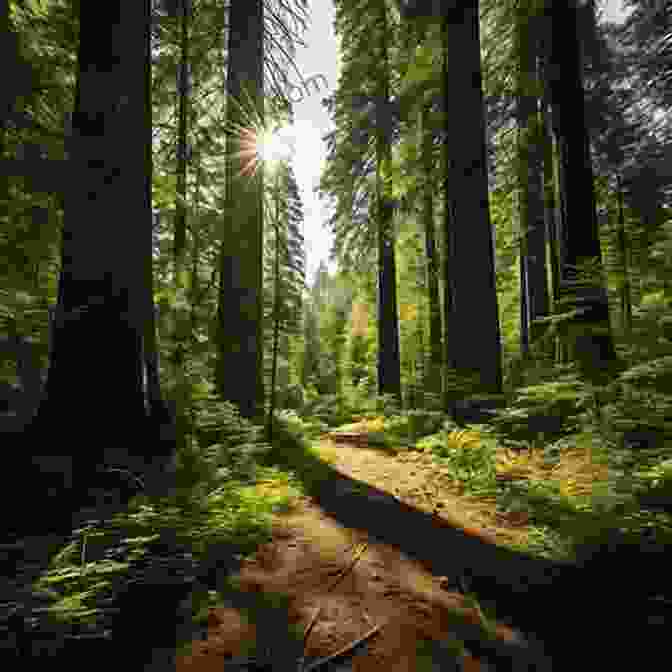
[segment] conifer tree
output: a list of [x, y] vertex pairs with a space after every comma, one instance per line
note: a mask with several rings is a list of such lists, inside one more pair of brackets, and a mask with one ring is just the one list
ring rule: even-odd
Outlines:
[[[461, 376], [477, 378], [477, 389], [482, 392], [502, 393], [501, 348], [494, 266], [494, 253], [488, 199], [484, 109], [482, 87], [478, 2], [471, 0], [444, 15], [446, 142], [447, 161], [445, 225], [444, 237], [445, 253], [444, 304], [448, 360]], [[482, 268], [474, 274], [473, 265], [475, 259], [481, 260]]]
[[228, 124], [227, 129], [227, 178], [224, 236], [220, 252], [220, 285], [217, 338], [218, 350], [215, 378], [217, 389], [222, 398], [237, 404], [243, 417], [251, 418], [263, 415], [262, 278], [263, 254], [263, 164], [250, 174], [250, 157], [241, 151], [242, 129], [264, 128], [263, 91], [263, 45], [264, 23], [263, 0], [252, 0], [246, 3], [234, 2], [230, 6], [227, 93]]
[[[394, 31], [385, 0], [378, 0], [374, 7], [357, 2], [336, 2], [336, 31], [343, 35], [344, 67], [337, 93], [327, 104], [336, 123], [336, 131], [329, 136], [328, 167], [321, 181], [321, 190], [337, 199], [336, 212], [330, 221], [335, 233], [334, 253], [346, 267], [363, 264], [370, 257], [372, 249], [377, 249], [378, 273], [378, 394], [391, 394], [401, 401], [401, 389], [393, 217], [395, 208], [391, 190], [391, 148], [395, 116], [391, 99], [391, 77], [390, 42]], [[372, 28], [368, 35], [361, 28], [364, 22]]]

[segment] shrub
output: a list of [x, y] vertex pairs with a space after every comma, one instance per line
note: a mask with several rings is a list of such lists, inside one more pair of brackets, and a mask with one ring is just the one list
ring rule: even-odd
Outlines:
[[[397, 448], [407, 446], [409, 442], [409, 424], [408, 417], [405, 415], [394, 415], [390, 417], [381, 417], [367, 423], [367, 433], [369, 441], [382, 445], [390, 447], [396, 446]], [[375, 423], [379, 423], [379, 429], [377, 429]]]
[[495, 442], [474, 432], [461, 431], [450, 433], [443, 443], [433, 447], [434, 451], [451, 469], [455, 478], [460, 481], [470, 490], [475, 493], [490, 494], [496, 490], [496, 446]]
[[558, 380], [526, 387], [519, 390], [511, 406], [496, 413], [492, 422], [503, 443], [508, 443], [513, 446], [525, 440], [531, 441], [559, 438], [566, 435], [578, 427], [581, 416], [592, 404], [593, 398], [587, 386], [573, 374], [563, 376]]
[[668, 459], [647, 470], [634, 472], [635, 484], [635, 492], [640, 503], [647, 508], [659, 509], [672, 514], [672, 459]]
[[302, 412], [305, 403], [306, 393], [302, 385], [298, 384], [293, 384], [288, 387], [285, 393], [285, 404], [288, 409], [295, 410], [298, 412]]
[[235, 406], [228, 402], [222, 402], [211, 395], [195, 401], [195, 441], [190, 442], [187, 448], [178, 455], [178, 473], [187, 481], [192, 480], [194, 485], [200, 482], [205, 489], [224, 477], [244, 481], [254, 480], [258, 459], [271, 448], [262, 439], [262, 429], [241, 416]]
[[329, 430], [329, 426], [325, 423], [318, 419], [304, 418], [292, 410], [282, 410], [277, 413], [278, 420], [286, 425], [289, 430], [295, 435], [312, 439], [317, 438]]
[[378, 396], [376, 399], [376, 410], [386, 416], [398, 415], [401, 409], [399, 400], [394, 394], [384, 394]]
[[348, 407], [343, 395], [330, 394], [328, 395], [321, 395], [307, 403], [304, 407], [303, 417], [309, 416], [313, 416], [330, 426], [336, 426], [348, 421], [351, 417], [348, 411]]
[[414, 443], [418, 438], [436, 433], [441, 427], [445, 415], [439, 411], [433, 411], [417, 409], [407, 412], [409, 436], [409, 440]]

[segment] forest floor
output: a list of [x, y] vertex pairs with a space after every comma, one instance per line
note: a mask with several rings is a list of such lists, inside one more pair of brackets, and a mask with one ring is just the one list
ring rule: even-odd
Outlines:
[[[20, 540], [0, 547], [0, 565], [15, 572], [0, 587], [0, 634], [15, 634], [14, 640], [0, 643], [0, 652], [15, 650], [13, 661], [40, 654], [41, 647], [60, 648], [45, 610], [64, 617], [62, 658], [65, 669], [83, 658], [107, 660], [116, 655], [126, 665], [125, 652], [144, 645], [161, 672], [370, 672], [432, 672], [633, 669], [644, 650], [651, 659], [664, 659], [672, 612], [672, 599], [651, 602], [650, 595], [672, 596], [666, 554], [609, 546], [585, 563], [545, 552], [534, 542], [537, 510], [512, 512], [487, 490], [467, 489], [450, 464], [433, 453], [432, 442], [373, 444], [376, 434], [358, 434], [354, 425], [342, 427], [302, 450], [278, 437], [275, 453], [253, 484], [227, 495], [227, 510], [213, 521], [225, 532], [221, 549], [217, 543], [203, 557], [188, 553], [176, 535], [196, 524], [193, 539], [209, 534], [200, 519], [156, 513], [143, 521], [120, 514], [120, 524], [99, 537], [90, 533], [69, 543], [67, 533]], [[570, 482], [580, 490], [600, 478], [600, 469], [578, 445], [553, 466], [545, 465], [537, 448], [517, 457], [498, 447], [496, 482]], [[124, 571], [103, 597], [101, 619], [110, 611], [110, 635], [82, 627], [83, 640], [68, 634], [93, 606], [94, 588], [108, 575], [107, 550], [128, 557], [119, 540], [144, 544], [158, 530], [164, 530], [147, 550], [148, 564], [134, 560], [125, 573], [143, 577], [124, 598]], [[4, 619], [3, 608], [14, 604], [22, 610]], [[45, 575], [54, 551], [63, 557]], [[604, 660], [607, 654], [618, 655], [614, 665]]]
[[[527, 537], [526, 518], [517, 514], [500, 515], [493, 504], [461, 494], [453, 479], [426, 454], [416, 452], [393, 455], [379, 449], [351, 443], [334, 443], [328, 439], [320, 441], [319, 454], [333, 469], [332, 477], [295, 502], [293, 508], [276, 516], [272, 539], [247, 560], [235, 578], [239, 589], [249, 594], [283, 594], [282, 616], [278, 620], [248, 621], [236, 606], [209, 608], [207, 638], [194, 642], [177, 657], [177, 672], [219, 672], [241, 668], [234, 661], [270, 648], [274, 670], [297, 670], [296, 661], [306, 649], [305, 670], [369, 672], [383, 670], [390, 672], [446, 670], [551, 669], [542, 659], [539, 646], [499, 619], [486, 607], [482, 610], [469, 594], [469, 576], [491, 574], [495, 565], [507, 585], [534, 583], [532, 566], [512, 563], [507, 547]], [[522, 664], [503, 667], [489, 665], [476, 651], [497, 651], [499, 656]], [[293, 639], [280, 635], [282, 618], [296, 634]], [[469, 645], [456, 653], [451, 634]], [[548, 568], [539, 565], [536, 571], [540, 578]], [[327, 659], [342, 649], [346, 651], [340, 658]], [[351, 645], [369, 635], [359, 646]]]

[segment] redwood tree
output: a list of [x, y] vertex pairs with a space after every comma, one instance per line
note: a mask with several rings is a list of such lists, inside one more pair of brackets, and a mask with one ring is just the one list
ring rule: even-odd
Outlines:
[[[589, 140], [585, 122], [584, 95], [577, 28], [577, 12], [575, 0], [552, 0], [543, 33], [547, 59], [546, 75], [551, 107], [553, 133], [558, 153], [561, 201], [560, 253], [560, 277], [559, 298], [565, 310], [579, 310], [575, 317], [563, 322], [562, 336], [571, 358], [575, 360], [587, 376], [598, 379], [617, 361], [610, 326], [607, 294], [601, 274], [602, 264]], [[580, 267], [587, 262], [591, 263], [593, 271], [590, 275], [580, 274]]]
[[[62, 259], [49, 374], [42, 403], [26, 435], [32, 447], [43, 454], [33, 461], [62, 473], [68, 481], [74, 472], [75, 485], [84, 487], [92, 469], [102, 464], [142, 468], [154, 447], [146, 443], [144, 430], [150, 428], [151, 397], [158, 402], [156, 390], [148, 396], [143, 380], [143, 368], [155, 347], [149, 332], [153, 327], [151, 284], [151, 227], [150, 0], [133, 2], [114, 0], [101, 4], [79, 3], [80, 22], [75, 103], [64, 203]], [[147, 380], [154, 380], [155, 371], [147, 369]], [[49, 452], [62, 455], [63, 459], [43, 455]]]
[[263, 417], [263, 355], [262, 328], [263, 178], [262, 165], [252, 174], [249, 168], [250, 156], [241, 152], [241, 130], [263, 125], [263, 0], [249, 0], [245, 2], [233, 2], [230, 7], [227, 94], [228, 98], [226, 204], [220, 258], [220, 288], [217, 321], [217, 360], [215, 370], [215, 383], [221, 397], [237, 405], [245, 418]]
[[378, 394], [393, 394], [401, 404], [401, 388], [399, 334], [397, 308], [396, 275], [394, 228], [393, 223], [394, 207], [389, 190], [389, 183], [385, 176], [391, 166], [392, 114], [389, 91], [390, 73], [387, 28], [387, 10], [384, 0], [379, 0], [378, 4], [381, 14], [381, 20], [379, 36], [379, 48], [381, 68], [378, 78], [378, 90], [376, 98], [376, 193], [377, 203], [376, 212], [378, 228], [378, 339], [379, 343], [378, 356]]
[[469, 0], [455, 9], [451, 7], [444, 15], [445, 68], [446, 72], [447, 203], [445, 218], [446, 274], [444, 285], [446, 293], [447, 359], [461, 375], [478, 377], [477, 389], [482, 392], [501, 393], [502, 387], [501, 345], [495, 279], [492, 231], [489, 209], [479, 27], [478, 0]]

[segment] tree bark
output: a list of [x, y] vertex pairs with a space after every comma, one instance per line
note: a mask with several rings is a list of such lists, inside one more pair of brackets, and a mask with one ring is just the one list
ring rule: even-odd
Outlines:
[[215, 370], [215, 383], [221, 397], [237, 405], [242, 416], [247, 418], [262, 417], [264, 408], [262, 319], [263, 185], [263, 166], [259, 165], [254, 176], [249, 171], [249, 156], [241, 156], [240, 128], [250, 129], [251, 123], [260, 128], [263, 124], [263, 0], [250, 0], [245, 3], [237, 2], [231, 3], [230, 14], [227, 93], [228, 105], [227, 160], [227, 202], [220, 255], [220, 288], [217, 321], [217, 342], [218, 352]]
[[[176, 423], [175, 418], [162, 394], [160, 378], [157, 311], [154, 301], [153, 242], [152, 225], [144, 230], [145, 241], [144, 246], [149, 249], [149, 253], [143, 257], [143, 274], [144, 298], [146, 302], [143, 341], [143, 355], [145, 371], [145, 392], [150, 421], [147, 446], [152, 446], [158, 475], [166, 465], [170, 457], [174, 455], [177, 448]], [[147, 89], [150, 93], [144, 97], [145, 125], [151, 131], [153, 124], [151, 92], [151, 39], [145, 42], [144, 75]], [[144, 144], [145, 163], [144, 184], [145, 207], [152, 217], [152, 193], [153, 153], [151, 139]]]
[[[273, 438], [273, 421], [276, 404], [276, 394], [279, 338], [280, 316], [279, 314], [280, 304], [280, 193], [279, 176], [276, 174], [276, 181], [274, 193], [275, 199], [275, 219], [274, 223], [275, 243], [274, 268], [274, 292], [273, 315], [273, 334], [271, 379], [270, 400], [267, 424], [267, 436], [270, 444]], [[275, 169], [280, 171], [280, 165]]]
[[622, 327], [625, 333], [630, 335], [632, 327], [632, 304], [629, 263], [629, 247], [626, 230], [623, 202], [623, 193], [620, 175], [617, 176], [618, 218], [617, 243], [621, 265], [622, 278], [619, 286]]
[[[446, 101], [448, 165], [447, 175], [448, 203], [445, 232], [450, 257], [447, 263], [446, 287], [451, 286], [451, 301], [446, 307], [449, 311], [446, 321], [450, 335], [450, 349], [458, 374], [475, 378], [475, 390], [499, 394], [502, 390], [502, 362], [491, 225], [489, 210], [480, 48], [478, 2], [471, 0], [461, 10], [461, 20], [445, 19], [447, 58], [447, 97]], [[482, 260], [482, 267], [474, 272], [474, 260]]]
[[441, 311], [439, 291], [439, 264], [435, 238], [434, 217], [434, 198], [431, 177], [433, 170], [433, 139], [428, 123], [428, 108], [423, 104], [420, 113], [420, 125], [421, 141], [424, 175], [422, 217], [425, 239], [426, 261], [426, 272], [428, 292], [429, 314], [429, 334], [430, 346], [429, 365], [425, 384], [428, 391], [437, 394], [441, 394], [441, 376], [443, 355], [442, 348], [442, 338]]
[[151, 286], [147, 273], [151, 259], [151, 209], [147, 191], [147, 149], [151, 142], [151, 126], [147, 124], [146, 108], [150, 93], [147, 71], [149, 50], [150, 2], [117, 2], [98, 4], [80, 3], [80, 37], [75, 108], [73, 116], [73, 144], [70, 161], [73, 180], [66, 192], [62, 263], [50, 369], [43, 400], [28, 433], [31, 441], [59, 433], [61, 438], [39, 441], [41, 451], [53, 450], [75, 460], [75, 482], [84, 488], [90, 471], [102, 463], [144, 467], [146, 444], [136, 439], [148, 425], [143, 387], [143, 339], [147, 334], [147, 309], [151, 302]]
[[542, 140], [538, 115], [538, 106], [540, 87], [537, 74], [538, 39], [534, 15], [522, 5], [517, 8], [516, 23], [516, 42], [518, 65], [517, 102], [518, 144], [519, 210], [521, 234], [520, 248], [521, 260], [521, 285], [525, 287], [525, 296], [521, 298], [521, 310], [525, 311], [521, 321], [521, 347], [527, 350], [530, 344], [542, 336], [546, 328], [536, 321], [549, 315], [549, 306], [546, 261], [546, 239], [544, 225], [544, 213], [541, 152]]
[[544, 101], [541, 110], [543, 130], [542, 134], [543, 140], [543, 163], [544, 185], [544, 212], [545, 226], [548, 243], [551, 285], [551, 296], [553, 300], [553, 309], [557, 300], [559, 287], [559, 268], [558, 239], [556, 221], [556, 208], [554, 166], [553, 148], [548, 109]]
[[187, 434], [190, 428], [190, 393], [185, 361], [188, 339], [189, 322], [184, 301], [185, 295], [185, 268], [187, 245], [187, 184], [188, 162], [187, 157], [188, 109], [189, 25], [191, 0], [179, 0], [180, 46], [180, 61], [177, 79], [178, 103], [178, 114], [176, 192], [173, 250], [175, 299], [174, 316], [173, 350], [172, 361], [175, 384], [173, 399], [176, 411], [177, 441], [180, 448], [186, 447]]
[[521, 354], [524, 359], [530, 356], [530, 313], [528, 285], [529, 281], [527, 257], [521, 242], [519, 257], [520, 291], [520, 344]]
[[389, 96], [389, 81], [390, 73], [388, 55], [386, 5], [382, 0], [379, 4], [382, 13], [381, 34], [381, 53], [382, 69], [376, 111], [376, 188], [377, 200], [379, 292], [378, 309], [378, 338], [379, 342], [378, 365], [378, 391], [380, 395], [387, 394], [395, 395], [401, 405], [401, 372], [397, 305], [395, 247], [393, 222], [394, 208], [389, 191], [389, 186], [383, 176], [383, 171], [388, 172], [391, 165], [392, 113]]
[[[589, 141], [585, 123], [584, 98], [577, 34], [576, 7], [574, 0], [553, 0], [549, 19], [550, 25], [546, 33], [550, 40], [548, 79], [555, 139], [557, 144], [564, 209], [561, 232], [561, 274], [560, 297], [566, 309], [577, 309], [581, 311], [577, 316], [563, 322], [562, 337], [573, 359], [587, 378], [596, 382], [605, 379], [616, 360], [610, 325], [607, 294], [602, 277], [602, 265]], [[586, 262], [594, 263], [594, 272], [588, 277], [582, 277], [578, 270]]]

